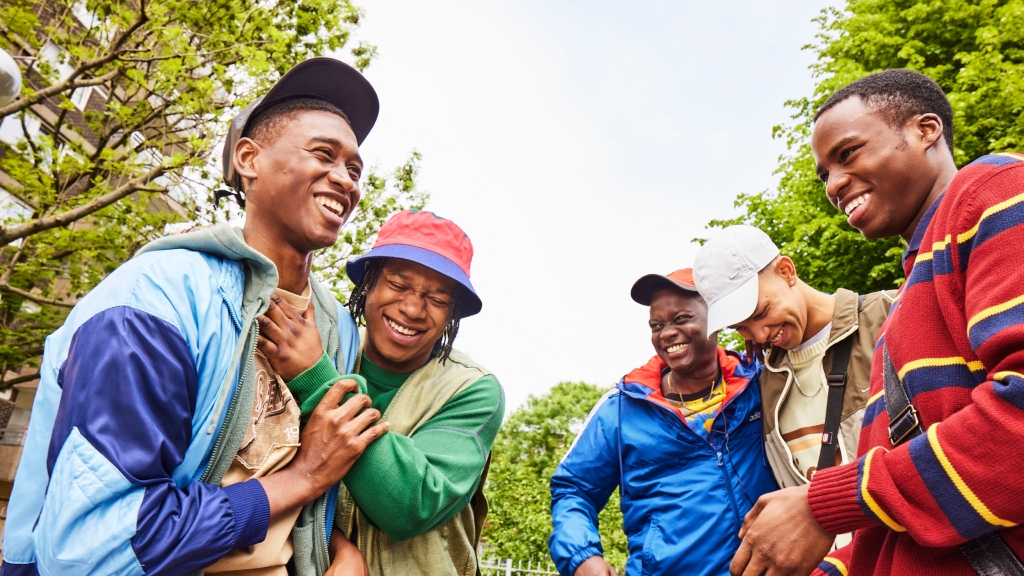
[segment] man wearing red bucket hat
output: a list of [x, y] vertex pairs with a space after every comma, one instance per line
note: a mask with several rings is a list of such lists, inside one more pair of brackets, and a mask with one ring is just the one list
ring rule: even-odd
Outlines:
[[[469, 237], [455, 223], [426, 211], [402, 211], [385, 222], [371, 251], [347, 264], [347, 272], [356, 286], [348, 305], [353, 318], [365, 325], [357, 371], [365, 380], [372, 405], [389, 425], [389, 433], [370, 445], [344, 479], [344, 488], [338, 498], [335, 525], [359, 547], [373, 574], [473, 576], [477, 571], [476, 549], [487, 508], [482, 492], [491, 447], [504, 416], [504, 396], [500, 385], [491, 373], [452, 347], [461, 319], [479, 313], [482, 304], [469, 278], [473, 249]], [[333, 365], [323, 359], [308, 372], [322, 372], [322, 382], [332, 382], [339, 377]]]

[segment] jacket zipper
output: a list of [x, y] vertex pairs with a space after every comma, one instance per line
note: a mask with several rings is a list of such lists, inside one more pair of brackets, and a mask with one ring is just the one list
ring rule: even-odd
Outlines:
[[[218, 460], [223, 447], [223, 442], [230, 424], [233, 418], [237, 403], [238, 396], [254, 359], [254, 355], [248, 355], [251, 357], [246, 358], [242, 373], [236, 384], [236, 388], [234, 392], [222, 425], [210, 454], [206, 467], [199, 480], [203, 482], [208, 482], [212, 471], [214, 462]], [[249, 333], [253, 335], [254, 341], [258, 341], [259, 333], [259, 327], [258, 322], [253, 321]], [[247, 345], [243, 349], [243, 354], [246, 354]]]

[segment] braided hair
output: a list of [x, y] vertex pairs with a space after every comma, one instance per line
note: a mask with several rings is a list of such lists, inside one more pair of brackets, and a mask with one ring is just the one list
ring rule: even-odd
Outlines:
[[[368, 295], [375, 285], [383, 270], [387, 258], [371, 258], [366, 262], [363, 275], [352, 292], [346, 306], [357, 325], [365, 326], [365, 304]], [[445, 328], [441, 336], [435, 344], [431, 354], [431, 358], [439, 358], [442, 364], [449, 358], [454, 340], [459, 330], [460, 318], [458, 311], [461, 288], [457, 287], [451, 299]]]

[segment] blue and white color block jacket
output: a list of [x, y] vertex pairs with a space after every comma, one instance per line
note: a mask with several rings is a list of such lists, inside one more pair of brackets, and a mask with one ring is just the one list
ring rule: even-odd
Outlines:
[[598, 512], [604, 507], [613, 491], [619, 486], [629, 556], [625, 572], [630, 575], [722, 576], [728, 573], [728, 566], [740, 542], [737, 536], [746, 513], [761, 495], [777, 488], [765, 456], [761, 427], [761, 407], [758, 380], [761, 367], [719, 347], [719, 360], [728, 390], [722, 408], [713, 421], [707, 437], [700, 436], [688, 425], [679, 409], [665, 399], [660, 390], [661, 373], [666, 368], [658, 357], [628, 375], [593, 408], [578, 436], [551, 478], [553, 531], [547, 543], [560, 575], [572, 576], [580, 564], [594, 555], [604, 555], [597, 528]]
[[[2, 575], [43, 574], [186, 574], [203, 569], [231, 550], [263, 541], [269, 524], [269, 503], [260, 483], [253, 480], [222, 488], [218, 480], [237, 449], [236, 441], [251, 415], [252, 393], [241, 393], [255, 342], [256, 322], [278, 282], [274, 264], [246, 245], [239, 230], [220, 226], [156, 241], [108, 277], [74, 307], [63, 326], [47, 338], [31, 423], [10, 502], [4, 538]], [[335, 362], [343, 374], [351, 370], [358, 348], [358, 335], [352, 320], [333, 299], [325, 307], [334, 321]]]

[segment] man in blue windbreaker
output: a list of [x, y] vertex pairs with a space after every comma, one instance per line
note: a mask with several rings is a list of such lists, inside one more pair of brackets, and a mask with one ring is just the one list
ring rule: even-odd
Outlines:
[[653, 274], [641, 277], [630, 291], [634, 301], [650, 307], [650, 325], [656, 356], [624, 377], [592, 410], [582, 430], [551, 479], [553, 532], [548, 541], [551, 554], [562, 576], [613, 576], [617, 572], [605, 561], [597, 527], [598, 515], [615, 488], [619, 487], [629, 554], [627, 574], [720, 576], [728, 573], [728, 565], [740, 542], [737, 536], [744, 516], [761, 494], [777, 489], [763, 451], [759, 387], [757, 381], [761, 366], [717, 346], [717, 334], [707, 337], [707, 308], [696, 289], [690, 268], [665, 276]]
[[[353, 380], [312, 387], [305, 370], [325, 355], [341, 373], [351, 372], [358, 350], [358, 334], [351, 318], [309, 272], [315, 250], [332, 245], [360, 199], [359, 181], [362, 165], [357, 148], [374, 124], [380, 106], [372, 87], [357, 71], [334, 59], [316, 58], [298, 64], [232, 122], [224, 154], [224, 177], [246, 209], [244, 229], [222, 225], [156, 240], [103, 281], [71, 310], [63, 326], [47, 338], [31, 423], [8, 510], [0, 575], [114, 575], [214, 573], [321, 576], [334, 562], [363, 560], [340, 537], [330, 538], [338, 483], [368, 444], [386, 431], [386, 424], [373, 424], [381, 416], [361, 394], [339, 405], [345, 393], [357, 390]], [[273, 316], [286, 324], [316, 324], [300, 347], [309, 354], [281, 354], [285, 341], [270, 342], [260, 334]]]

